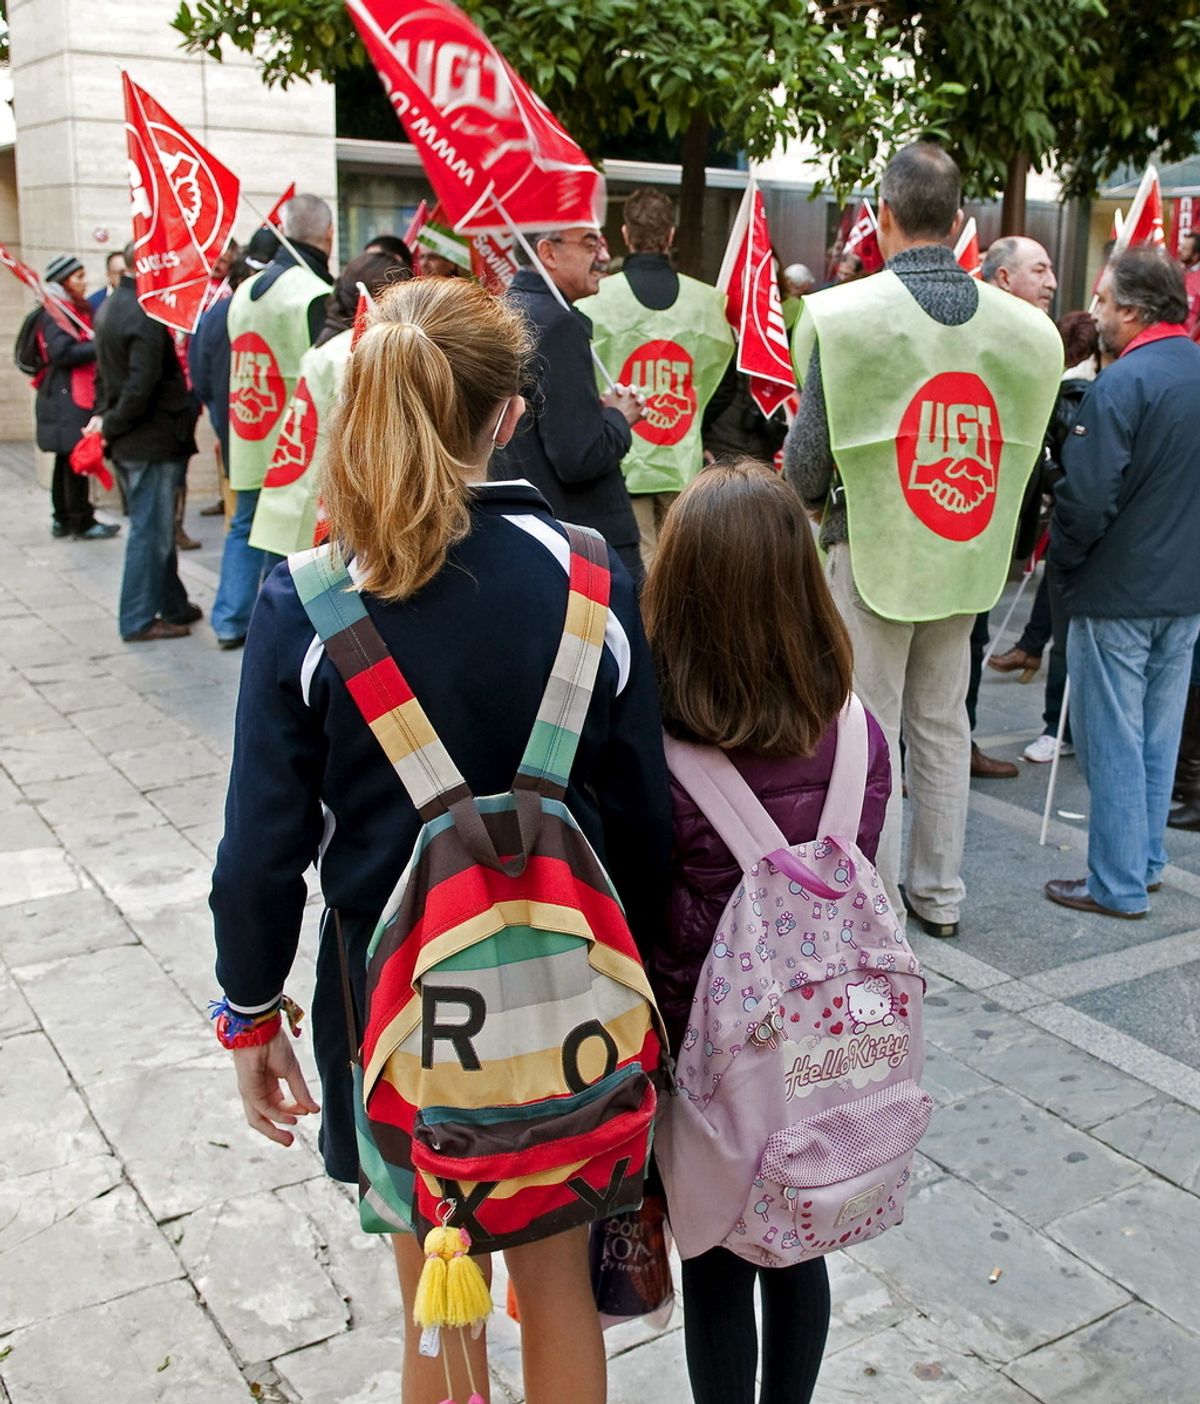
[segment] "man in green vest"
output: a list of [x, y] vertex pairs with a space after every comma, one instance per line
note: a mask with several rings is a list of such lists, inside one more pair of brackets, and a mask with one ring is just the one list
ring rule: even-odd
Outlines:
[[620, 273], [603, 279], [597, 295], [582, 300], [577, 307], [592, 321], [594, 350], [619, 383], [630, 385], [645, 398], [644, 416], [633, 426], [632, 446], [621, 464], [638, 523], [641, 558], [649, 569], [665, 510], [703, 465], [701, 426], [705, 408], [717, 389], [733, 351], [734, 339], [725, 315], [725, 296], [712, 286], [674, 271], [668, 253], [675, 233], [671, 200], [659, 191], [647, 188], [634, 191], [624, 203], [622, 234], [629, 251]]
[[283, 232], [287, 242], [258, 276], [242, 283], [232, 297], [228, 315], [230, 350], [229, 406], [230, 444], [229, 479], [238, 498], [225, 541], [219, 586], [212, 613], [212, 624], [221, 649], [239, 648], [244, 641], [261, 580], [278, 558], [250, 547], [249, 539], [259, 492], [296, 387], [301, 359], [323, 327], [326, 302], [331, 281], [327, 265], [334, 235], [332, 211], [323, 199], [301, 193], [288, 202], [283, 211]]
[[[1050, 319], [1021, 300], [979, 283], [958, 266], [950, 248], [961, 226], [959, 171], [948, 155], [932, 142], [905, 146], [889, 163], [879, 191], [879, 241], [887, 265], [883, 272], [807, 297], [792, 346], [803, 391], [800, 410], [785, 445], [785, 473], [810, 509], [825, 509], [821, 532], [832, 590], [855, 646], [855, 688], [884, 728], [892, 756], [893, 790], [876, 862], [894, 904], [901, 902], [931, 936], [955, 937], [965, 888], [960, 875], [969, 789], [970, 735], [964, 703], [969, 675], [969, 638], [976, 614], [995, 605], [1006, 580], [1023, 493], [1037, 460], [1062, 369], [1062, 343]], [[900, 883], [901, 799], [899, 743], [902, 723], [907, 747], [907, 781], [912, 813], [906, 884]]]

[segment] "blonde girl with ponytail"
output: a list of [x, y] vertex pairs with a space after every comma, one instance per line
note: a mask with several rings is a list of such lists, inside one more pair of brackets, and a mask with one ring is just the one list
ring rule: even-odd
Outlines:
[[[520, 316], [467, 280], [430, 279], [401, 283], [382, 294], [352, 355], [329, 433], [321, 487], [331, 531], [372, 620], [474, 794], [500, 794], [510, 787], [549, 675], [562, 631], [568, 588], [566, 537], [537, 491], [525, 482], [487, 482], [488, 459], [517, 431], [531, 352], [529, 332]], [[211, 896], [225, 1015], [257, 1028], [274, 1016], [296, 954], [310, 863], [317, 860], [324, 904], [311, 1006], [314, 1050], [322, 1091], [320, 1108], [307, 1087], [286, 1032], [232, 1052], [246, 1119], [261, 1135], [288, 1147], [298, 1118], [321, 1114], [320, 1148], [328, 1174], [347, 1183], [359, 1179], [346, 1021], [363, 1018], [366, 950], [374, 924], [404, 869], [422, 823], [308, 620], [286, 563], [263, 586], [246, 644], [225, 826]], [[615, 883], [643, 952], [658, 938], [667, 892], [670, 816], [654, 676], [631, 580], [611, 552], [612, 588], [604, 652], [567, 792], [567, 804]], [[525, 1392], [529, 1404], [601, 1404], [605, 1398], [604, 1350], [588, 1277], [586, 1230], [575, 1229], [505, 1252], [521, 1311]], [[419, 1332], [405, 1329], [403, 1402], [417, 1404], [488, 1395], [485, 1335], [437, 1360], [419, 1355]], [[407, 1323], [424, 1258], [415, 1237], [392, 1238]], [[345, 942], [353, 1011], [345, 1008], [333, 912]]]

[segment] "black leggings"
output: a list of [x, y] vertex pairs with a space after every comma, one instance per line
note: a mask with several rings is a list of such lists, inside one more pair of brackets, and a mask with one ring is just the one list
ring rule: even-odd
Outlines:
[[824, 1257], [785, 1268], [758, 1268], [721, 1247], [682, 1262], [685, 1348], [694, 1404], [754, 1404], [754, 1383], [759, 1354], [753, 1299], [755, 1280], [760, 1284], [762, 1311], [762, 1382], [759, 1404], [810, 1404], [821, 1364], [830, 1318], [830, 1293]]

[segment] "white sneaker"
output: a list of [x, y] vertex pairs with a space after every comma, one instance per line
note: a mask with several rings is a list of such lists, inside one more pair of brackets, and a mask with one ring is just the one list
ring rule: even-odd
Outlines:
[[[1052, 763], [1058, 739], [1051, 734], [1043, 734], [1030, 743], [1023, 751], [1023, 758], [1031, 763], [1040, 764]], [[1059, 751], [1060, 756], [1065, 757], [1074, 755], [1075, 751], [1073, 744], [1063, 741]]]

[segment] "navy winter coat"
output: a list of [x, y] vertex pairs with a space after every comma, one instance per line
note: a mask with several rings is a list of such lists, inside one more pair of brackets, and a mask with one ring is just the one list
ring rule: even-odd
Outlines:
[[1183, 336], [1172, 336], [1130, 348], [1100, 375], [1084, 399], [1074, 428], [1063, 448], [1064, 479], [1056, 486], [1050, 559], [1060, 576], [1071, 616], [1110, 618], [1176, 617], [1200, 614], [1200, 568], [1196, 558], [1200, 519], [1200, 347]]

